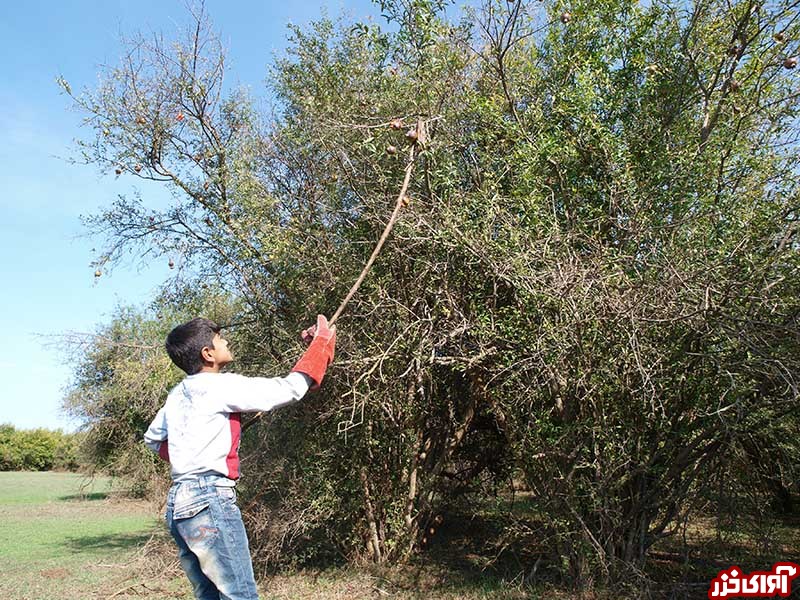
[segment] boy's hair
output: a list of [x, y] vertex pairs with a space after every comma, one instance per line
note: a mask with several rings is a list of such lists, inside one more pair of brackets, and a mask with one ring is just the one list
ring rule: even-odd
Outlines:
[[189, 375], [198, 374], [204, 365], [201, 352], [204, 347], [213, 348], [213, 337], [220, 332], [221, 327], [211, 320], [204, 318], [196, 318], [186, 323], [178, 326], [168, 334], [165, 346], [167, 352], [173, 363]]

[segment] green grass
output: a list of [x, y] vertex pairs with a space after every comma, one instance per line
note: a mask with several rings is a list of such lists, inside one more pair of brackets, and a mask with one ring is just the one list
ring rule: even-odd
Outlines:
[[111, 491], [111, 478], [101, 477], [92, 479], [72, 473], [44, 472], [0, 472], [0, 506], [7, 507], [11, 505], [30, 504], [38, 504], [62, 500], [79, 499], [83, 496], [88, 496], [95, 499], [105, 498]]
[[[113, 493], [110, 480], [102, 477], [90, 482], [77, 474], [49, 473], [0, 473], [0, 514], [7, 526], [0, 530], [0, 598], [19, 600], [85, 600], [102, 598], [152, 600], [176, 599], [185, 600], [192, 598], [188, 582], [178, 567], [172, 543], [152, 505], [118, 497]], [[259, 582], [262, 597], [278, 600], [321, 600], [347, 598], [353, 600], [387, 596], [431, 600], [517, 600], [527, 597], [523, 591], [512, 589], [494, 578], [480, 577], [477, 581], [447, 567], [433, 567], [425, 569], [345, 568], [280, 574]], [[159, 540], [146, 554], [140, 551], [154, 532]]]
[[[27, 600], [191, 600], [190, 587], [177, 562], [174, 544], [162, 524], [158, 507], [117, 495], [107, 477], [89, 481], [79, 475], [56, 473], [0, 473], [0, 517], [5, 525], [0, 532], [0, 599]], [[489, 559], [497, 558], [497, 542], [501, 531], [490, 508], [473, 513], [467, 531], [454, 517], [453, 526], [443, 525], [427, 553], [403, 567], [345, 567], [308, 571], [288, 571], [259, 581], [262, 598], [274, 600], [361, 600], [380, 598], [432, 600], [568, 600], [578, 596], [543, 580], [535, 589], [521, 586], [522, 548], [507, 552], [489, 568]], [[669, 539], [653, 550], [648, 574], [666, 590], [675, 582], [696, 582], [692, 590], [703, 596], [706, 584], [722, 567], [737, 564], [747, 570], [770, 567], [775, 558], [800, 562], [800, 518], [785, 519], [768, 532], [769, 545], [762, 548], [739, 535], [718, 540], [711, 520], [697, 517], [692, 524], [685, 540]], [[582, 598], [621, 598], [621, 594], [600, 590]], [[521, 503], [515, 507], [530, 514], [532, 508]], [[155, 533], [154, 543], [144, 547]]]
[[0, 476], [0, 517], [5, 525], [0, 531], [0, 553], [3, 563], [3, 576], [0, 580], [0, 597], [30, 600], [78, 599], [96, 597], [90, 590], [97, 589], [111, 579], [117, 578], [119, 570], [159, 527], [156, 516], [146, 504], [128, 500], [120, 501], [111, 493], [111, 480], [102, 477], [91, 481], [80, 475], [64, 473], [32, 473], [2, 472]]

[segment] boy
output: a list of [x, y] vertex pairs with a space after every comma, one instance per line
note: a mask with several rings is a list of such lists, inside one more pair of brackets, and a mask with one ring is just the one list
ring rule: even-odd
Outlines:
[[266, 411], [299, 400], [310, 389], [317, 390], [334, 355], [336, 332], [320, 314], [316, 324], [301, 334], [309, 346], [289, 375], [283, 378], [248, 377], [219, 371], [234, 359], [217, 325], [208, 319], [198, 318], [172, 329], [166, 340], [166, 350], [173, 362], [188, 375], [172, 390], [144, 436], [146, 445], [170, 463], [173, 482], [167, 497], [166, 523], [179, 549], [180, 562], [192, 585], [197, 600], [258, 600], [248, 543], [240, 512], [236, 504], [235, 483], [240, 474], [238, 453], [241, 412]]

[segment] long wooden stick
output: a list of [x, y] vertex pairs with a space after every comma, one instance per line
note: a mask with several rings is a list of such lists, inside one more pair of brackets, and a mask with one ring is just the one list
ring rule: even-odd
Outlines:
[[[382, 248], [399, 216], [401, 209], [405, 203], [406, 194], [415, 161], [416, 147], [414, 143], [410, 150], [408, 163], [405, 170], [405, 177], [392, 214], [377, 244], [359, 276], [342, 302], [334, 314], [329, 321], [329, 325], [333, 325], [360, 287]], [[418, 140], [421, 135], [422, 121], [417, 122], [417, 130]]]
[[[417, 143], [424, 143], [424, 123], [420, 118], [416, 125], [416, 140], [411, 145], [408, 163], [405, 169], [405, 174], [402, 186], [397, 198], [393, 212], [377, 244], [359, 276], [329, 321], [329, 325], [333, 325], [342, 313], [363, 282], [381, 250], [397, 220], [403, 207], [406, 203], [406, 194], [415, 162], [417, 150]], [[263, 412], [259, 412], [251, 419], [242, 425], [242, 432], [246, 431], [262, 417]]]

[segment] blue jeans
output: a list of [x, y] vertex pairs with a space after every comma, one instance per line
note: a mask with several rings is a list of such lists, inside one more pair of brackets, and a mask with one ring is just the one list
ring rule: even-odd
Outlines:
[[195, 598], [199, 600], [259, 600], [257, 592], [247, 538], [239, 509], [237, 505], [235, 488], [216, 484], [231, 481], [211, 475], [187, 482], [173, 484], [167, 497], [166, 524], [178, 546], [180, 562], [193, 587]]

